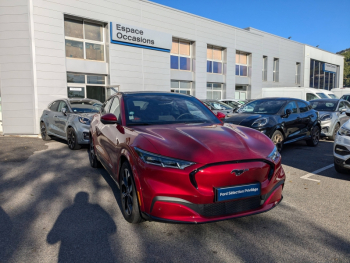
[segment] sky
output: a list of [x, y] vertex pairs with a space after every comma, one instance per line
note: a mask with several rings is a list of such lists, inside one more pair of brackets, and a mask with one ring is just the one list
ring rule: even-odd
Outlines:
[[154, 2], [207, 18], [240, 28], [252, 27], [264, 31], [283, 37], [287, 37], [291, 36], [292, 40], [313, 46], [319, 45], [319, 48], [335, 53], [345, 49], [350, 48], [350, 0], [255, 0], [241, 1], [232, 0], [151, 0]]

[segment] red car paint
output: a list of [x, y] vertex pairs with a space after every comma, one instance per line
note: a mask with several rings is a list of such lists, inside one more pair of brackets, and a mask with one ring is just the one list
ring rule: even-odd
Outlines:
[[[282, 191], [285, 179], [285, 174], [281, 165], [281, 157], [272, 160], [267, 157], [273, 150], [275, 146], [267, 136], [253, 129], [219, 122], [211, 125], [205, 124], [190, 125], [183, 123], [142, 126], [127, 126], [123, 93], [117, 93], [120, 103], [121, 117], [118, 124], [104, 124], [100, 121], [103, 114], [96, 114], [91, 123], [90, 131], [98, 158], [117, 183], [119, 179], [119, 173], [122, 161], [128, 161], [132, 169], [133, 175], [139, 198], [139, 205], [142, 215], [145, 219], [177, 222], [200, 223], [215, 221], [250, 215], [267, 211], [276, 206], [282, 199]], [[216, 214], [214, 210], [220, 206], [221, 211], [225, 211], [227, 204], [219, 204], [224, 202], [215, 202], [215, 188], [249, 184], [258, 182], [261, 184], [260, 204], [252, 209], [231, 213]], [[163, 167], [145, 163], [135, 151], [135, 147], [154, 154], [188, 161], [196, 163], [182, 170]], [[236, 169], [250, 169], [240, 176], [236, 176], [231, 172]], [[244, 204], [249, 201], [244, 199], [229, 201], [233, 206], [237, 203]]]

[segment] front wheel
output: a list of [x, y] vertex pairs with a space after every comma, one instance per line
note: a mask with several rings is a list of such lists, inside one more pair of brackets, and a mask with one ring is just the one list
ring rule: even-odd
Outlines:
[[280, 131], [276, 130], [273, 134], [271, 138], [271, 139], [276, 146], [276, 147], [278, 151], [278, 152], [282, 152], [281, 151], [283, 147], [284, 136], [283, 135]]
[[96, 168], [97, 168], [101, 167], [101, 163], [98, 161], [95, 151], [94, 142], [93, 144], [93, 139], [94, 138], [90, 137], [89, 154], [89, 159], [91, 167]]
[[142, 222], [143, 220], [141, 216], [137, 198], [136, 188], [133, 180], [131, 168], [128, 162], [124, 162], [122, 165], [120, 175], [119, 181], [121, 198], [121, 206], [122, 213], [126, 221], [130, 223], [136, 224]]
[[48, 141], [51, 140], [51, 137], [48, 135], [46, 126], [44, 122], [41, 122], [40, 125], [41, 132], [41, 136], [44, 141]]
[[311, 132], [311, 138], [306, 141], [307, 145], [310, 146], [314, 147], [318, 145], [320, 138], [320, 128], [317, 126], [313, 127], [313, 128]]
[[67, 141], [68, 147], [72, 150], [77, 150], [81, 148], [81, 147], [78, 143], [78, 139], [74, 129], [72, 128], [68, 128], [67, 133]]
[[334, 141], [338, 131], [340, 127], [340, 125], [338, 122], [335, 126], [333, 133], [331, 137], [329, 137], [329, 139]]

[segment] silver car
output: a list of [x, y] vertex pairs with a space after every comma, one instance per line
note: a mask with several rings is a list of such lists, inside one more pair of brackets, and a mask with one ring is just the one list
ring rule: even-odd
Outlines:
[[44, 110], [40, 119], [40, 123], [41, 135], [43, 140], [50, 140], [52, 135], [53, 136], [66, 140], [70, 149], [74, 150], [79, 149], [81, 144], [89, 144], [89, 129], [91, 120], [94, 114], [100, 111], [102, 103], [96, 100], [88, 99], [62, 99], [51, 102], [45, 110]]
[[319, 116], [321, 124], [321, 135], [330, 139], [334, 140], [339, 129], [349, 118], [345, 113], [346, 111], [350, 109], [350, 103], [344, 100], [340, 99], [318, 99], [310, 101], [310, 103], [313, 109], [319, 112]]

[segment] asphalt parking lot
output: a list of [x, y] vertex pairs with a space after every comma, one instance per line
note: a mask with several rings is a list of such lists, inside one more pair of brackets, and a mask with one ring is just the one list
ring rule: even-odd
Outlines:
[[[350, 262], [350, 175], [340, 175], [330, 166], [333, 162], [332, 151], [333, 142], [321, 141], [317, 148], [308, 147], [303, 141], [285, 146], [282, 153], [283, 162], [287, 177], [284, 193], [284, 199], [278, 207], [266, 213], [248, 217], [201, 225], [190, 225], [147, 222], [137, 225], [131, 225], [125, 221], [118, 207], [118, 190], [104, 169], [90, 169], [86, 147], [72, 152], [63, 141], [55, 140], [47, 142], [34, 138], [0, 137], [0, 262], [214, 262]], [[321, 168], [317, 174], [311, 173]]]

